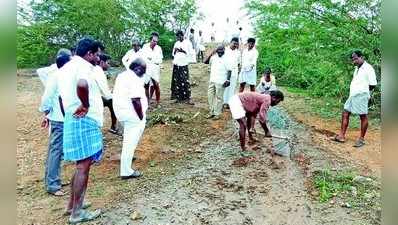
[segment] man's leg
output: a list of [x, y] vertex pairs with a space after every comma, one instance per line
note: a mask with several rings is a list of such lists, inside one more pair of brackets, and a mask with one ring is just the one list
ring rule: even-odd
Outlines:
[[52, 193], [58, 195], [63, 195], [63, 193], [59, 192], [61, 190], [60, 167], [62, 157], [63, 147], [63, 122], [50, 121], [51, 125], [51, 130], [49, 148], [48, 154], [47, 156], [45, 178], [46, 188], [47, 192]]
[[85, 193], [87, 188], [87, 184], [89, 175], [90, 167], [92, 162], [92, 158], [88, 158], [76, 162], [76, 170], [73, 178], [71, 195], [73, 196], [72, 202], [73, 206], [72, 209], [71, 218], [77, 218], [80, 214], [80, 212], [82, 208], [82, 204], [84, 200]]
[[150, 99], [149, 92], [150, 82], [149, 82], [145, 84], [144, 83], [145, 92], [146, 98], [147, 96], [148, 103], [149, 105]]
[[254, 129], [254, 125], [255, 119], [251, 114], [252, 113], [246, 113], [246, 118], [247, 118], [246, 122], [247, 122], [246, 124], [248, 132], [249, 140], [251, 141], [255, 141], [252, 135]]
[[341, 140], [345, 140], [345, 137], [346, 133], [349, 123], [349, 118], [351, 113], [345, 110], [344, 110], [342, 114], [341, 125], [341, 129], [339, 134], [337, 138], [339, 138]]
[[[153, 79], [152, 78], [153, 87], [155, 94], [156, 99], [156, 103], [159, 104], [160, 102], [160, 87], [159, 82], [158, 82]], [[152, 92], [151, 97], [153, 93], [154, 92]]]
[[250, 85], [250, 90], [251, 92], [255, 92], [255, 85]]
[[240, 83], [240, 88], [239, 92], [243, 92], [245, 88], [246, 83], [245, 82], [241, 82], [243, 83]]
[[218, 117], [222, 112], [223, 102], [224, 92], [225, 88], [221, 85], [217, 84], [215, 87], [215, 91], [214, 108], [214, 115]]
[[132, 163], [134, 155], [135, 150], [141, 137], [145, 127], [145, 124], [136, 123], [129, 121], [125, 121], [124, 123], [123, 121], [124, 130], [123, 143], [121, 156], [120, 163], [120, 175], [121, 177], [133, 175], [134, 171], [132, 168]]
[[360, 137], [362, 140], [366, 137], [365, 136], [368, 126], [368, 119], [367, 114], [362, 114], [364, 115], [360, 115], [361, 125], [361, 130]]
[[237, 120], [239, 124], [239, 132], [240, 144], [242, 151], [245, 151], [246, 150], [245, 143], [245, 138], [246, 130], [245, 119], [243, 118], [239, 119], [237, 119]]
[[208, 91], [208, 96], [209, 112], [209, 116], [214, 116], [214, 107], [215, 103], [214, 102], [215, 100], [215, 96], [216, 88], [214, 83], [210, 82], [209, 84]]
[[108, 107], [110, 112], [111, 118], [111, 129], [116, 130], [117, 130], [117, 120], [113, 107], [113, 101], [114, 100], [110, 99], [107, 101], [109, 102]]

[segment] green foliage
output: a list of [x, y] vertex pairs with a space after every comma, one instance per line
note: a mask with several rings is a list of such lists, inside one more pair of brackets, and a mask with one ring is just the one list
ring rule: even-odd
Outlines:
[[319, 198], [320, 202], [326, 202], [330, 200], [333, 196], [336, 196], [342, 192], [348, 192], [354, 184], [352, 180], [353, 180], [354, 176], [352, 173], [348, 172], [343, 173], [333, 174], [328, 170], [321, 170], [323, 171], [318, 171], [315, 175], [314, 180], [314, 184], [317, 189], [318, 189], [319, 193]]
[[[350, 55], [353, 49], [361, 49], [365, 54], [368, 62], [374, 66], [379, 82], [381, 71], [380, 67], [381, 61], [380, 47], [381, 39], [381, 0], [368, 0], [344, 1], [344, 2], [328, 0], [281, 0], [266, 4], [259, 0], [249, 0], [246, 6], [253, 16], [256, 35], [258, 39], [257, 47], [260, 53], [258, 67], [260, 72], [267, 66], [271, 67], [276, 75], [279, 84], [308, 90], [311, 95], [316, 96], [337, 97], [342, 101], [347, 97], [354, 68], [350, 61]], [[381, 100], [379, 85], [374, 94], [371, 109], [380, 112]]]
[[[107, 53], [111, 55], [115, 61], [119, 61], [131, 45], [131, 40], [135, 38], [140, 40], [144, 43], [148, 41], [151, 32], [155, 31], [160, 34], [159, 44], [163, 49], [165, 57], [171, 57], [171, 49], [175, 39], [174, 34], [175, 30], [183, 28], [188, 25], [191, 17], [196, 11], [195, 0], [162, 0], [158, 1], [142, 0], [129, 1], [125, 0], [45, 0], [43, 1], [34, 1], [32, 5], [33, 19], [27, 23], [26, 15], [23, 22], [18, 23], [17, 40], [17, 67], [30, 67], [48, 64], [53, 58], [56, 51], [61, 47], [72, 47], [82, 36], [90, 36], [103, 42], [106, 48]], [[22, 9], [18, 9], [22, 13]]]

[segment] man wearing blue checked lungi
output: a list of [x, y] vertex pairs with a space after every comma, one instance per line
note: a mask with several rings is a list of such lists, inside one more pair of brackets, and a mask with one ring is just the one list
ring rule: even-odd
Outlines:
[[354, 147], [361, 147], [366, 144], [364, 140], [368, 125], [368, 120], [367, 116], [368, 112], [368, 104], [370, 97], [370, 92], [376, 87], [377, 83], [375, 72], [372, 66], [365, 61], [363, 55], [362, 51], [354, 51], [351, 56], [352, 62], [356, 66], [353, 77], [350, 87], [350, 93], [348, 98], [344, 105], [344, 110], [342, 114], [341, 129], [339, 135], [332, 138], [333, 140], [341, 143], [345, 142], [345, 137], [346, 133], [349, 123], [349, 118], [352, 113], [359, 115], [361, 122], [361, 128], [360, 135], [356, 142], [355, 141]]
[[64, 161], [71, 161], [76, 163], [76, 170], [71, 181], [71, 195], [65, 212], [70, 215], [69, 222], [73, 224], [95, 219], [101, 214], [100, 209], [92, 212], [85, 210], [88, 204], [84, 204], [84, 196], [86, 191], [88, 180], [90, 167], [92, 163], [100, 160], [103, 148], [101, 128], [103, 121], [103, 105], [99, 88], [95, 81], [94, 67], [99, 60], [99, 55], [103, 46], [98, 42], [90, 38], [83, 38], [77, 43], [76, 54], [61, 70], [57, 80], [62, 104], [65, 112], [64, 125], [63, 147]]

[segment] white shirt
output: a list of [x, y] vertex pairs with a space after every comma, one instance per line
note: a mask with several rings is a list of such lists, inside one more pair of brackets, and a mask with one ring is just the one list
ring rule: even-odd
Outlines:
[[366, 93], [370, 96], [369, 86], [371, 85], [373, 86], [377, 85], [376, 75], [374, 70], [372, 66], [365, 61], [364, 62], [360, 68], [356, 67], [353, 76], [350, 87], [350, 97], [353, 96], [358, 95], [356, 94]]
[[41, 103], [39, 109], [40, 112], [50, 111], [49, 112], [46, 117], [50, 120], [53, 121], [62, 122], [64, 121], [64, 117], [62, 113], [61, 108], [59, 101], [59, 93], [57, 79], [59, 72], [57, 68], [57, 71], [56, 71], [49, 76], [46, 82], [45, 90], [43, 95], [41, 99]]
[[131, 49], [123, 56], [122, 61], [123, 65], [127, 68], [125, 69], [129, 69], [129, 67], [132, 61], [139, 57], [141, 57], [142, 52], [140, 48], [136, 53], [134, 49]]
[[144, 83], [143, 79], [138, 77], [132, 70], [128, 70], [119, 74], [116, 79], [114, 88], [113, 97], [113, 105], [115, 113], [119, 121], [123, 121], [132, 120], [138, 121], [140, 120], [133, 106], [131, 99], [134, 98], [140, 98], [142, 108], [144, 117], [143, 120], [145, 120], [145, 116], [148, 105], [147, 99], [145, 94]]
[[51, 65], [50, 66], [37, 69], [36, 71], [41, 81], [45, 88], [47, 81], [48, 77], [53, 73], [59, 69], [55, 63]]
[[88, 113], [85, 115], [88, 117], [95, 120], [99, 126], [103, 126], [103, 103], [101, 97], [100, 91], [97, 84], [95, 80], [94, 66], [79, 56], [72, 56], [72, 59], [59, 70], [59, 74], [57, 78], [57, 83], [59, 90], [63, 103], [65, 114], [73, 114], [76, 110], [81, 104], [81, 102], [77, 95], [77, 84], [80, 79], [83, 79], [87, 81], [89, 90], [89, 103], [90, 105]]
[[245, 48], [242, 53], [242, 70], [246, 72], [253, 71], [253, 70], [256, 71], [256, 67], [258, 55], [258, 51], [257, 51], [254, 46], [251, 50], [248, 50], [248, 48]]
[[[185, 66], [189, 64], [191, 60], [192, 51], [193, 51], [192, 45], [190, 41], [186, 39], [185, 39], [181, 42], [182, 41], [177, 41], [174, 45], [172, 52], [173, 58], [174, 56], [173, 63], [174, 65], [181, 66]], [[175, 54], [174, 55], [174, 50], [177, 48], [181, 48], [187, 53], [178, 52]]]
[[225, 57], [225, 53], [222, 57], [220, 57], [216, 54], [210, 58], [211, 71], [210, 69], [210, 82], [212, 82], [218, 84], [224, 84], [224, 83], [227, 79], [227, 73], [229, 69], [230, 71], [230, 66], [228, 63], [227, 57]]
[[146, 73], [150, 76], [153, 76], [153, 74], [157, 74], [154, 76], [158, 76], [160, 73], [160, 63], [161, 65], [163, 59], [163, 55], [161, 47], [158, 45], [156, 45], [153, 50], [150, 46], [150, 43], [145, 43], [142, 49], [142, 56], [145, 61], [147, 65]]
[[112, 94], [110, 90], [108, 85], [107, 78], [102, 68], [98, 65], [94, 67], [94, 73], [95, 81], [97, 82], [98, 88], [99, 88], [101, 92], [103, 97], [108, 100], [111, 99], [112, 99]]
[[227, 58], [230, 64], [232, 70], [238, 70], [238, 66], [240, 63], [241, 55], [239, 49], [237, 48], [234, 50], [232, 50], [228, 45], [225, 50], [225, 55]]

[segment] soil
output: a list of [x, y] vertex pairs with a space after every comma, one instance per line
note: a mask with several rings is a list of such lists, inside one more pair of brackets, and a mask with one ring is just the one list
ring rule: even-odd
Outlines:
[[[377, 169], [380, 150], [376, 145], [368, 144], [364, 150], [357, 154], [347, 146], [351, 143], [340, 145], [328, 141], [327, 136], [336, 130], [338, 123], [322, 124], [320, 118], [308, 119], [298, 113], [292, 114], [288, 103], [273, 109], [286, 120], [288, 125], [283, 133], [289, 137], [291, 142], [290, 157], [272, 156], [268, 153], [272, 147], [272, 140], [257, 134], [258, 142], [250, 146], [248, 151], [241, 152], [236, 133], [236, 124], [231, 118], [229, 111], [224, 112], [219, 121], [206, 120], [207, 108], [207, 95], [208, 67], [201, 63], [190, 65], [190, 75], [195, 84], [192, 95], [195, 106], [174, 103], [168, 99], [170, 95], [169, 88], [172, 62], [167, 61], [163, 64], [161, 83], [162, 93], [161, 108], [149, 111], [149, 117], [157, 112], [168, 114], [178, 113], [184, 116], [184, 122], [173, 124], [157, 124], [147, 127], [135, 154], [137, 160], [132, 164], [145, 174], [139, 179], [123, 181], [118, 178], [119, 162], [113, 158], [120, 153], [122, 138], [106, 131], [110, 125], [110, 118], [106, 108], [104, 130], [105, 156], [101, 163], [91, 168], [87, 199], [93, 204], [92, 208], [101, 208], [103, 213], [100, 218], [86, 224], [240, 224], [311, 225], [325, 224], [338, 225], [377, 224], [377, 212], [358, 208], [342, 208], [338, 198], [332, 203], [319, 203], [316, 192], [312, 184], [311, 177], [314, 172], [329, 167], [333, 169], [346, 169], [357, 168], [379, 179]], [[38, 78], [30, 70], [18, 71], [17, 82], [17, 168], [17, 224], [64, 224], [68, 221], [63, 212], [68, 196], [56, 197], [48, 195], [45, 191], [42, 179], [48, 142], [48, 131], [40, 128], [41, 115], [37, 110], [43, 88]], [[74, 169], [72, 164], [65, 163], [62, 167], [63, 182], [68, 182]], [[381, 143], [375, 134], [374, 142]], [[373, 129], [369, 134], [369, 144], [373, 133]], [[372, 150], [376, 157], [370, 157]], [[198, 112], [198, 116], [189, 121]], [[347, 151], [352, 153], [347, 158]], [[64, 190], [69, 192], [67, 185]]]

